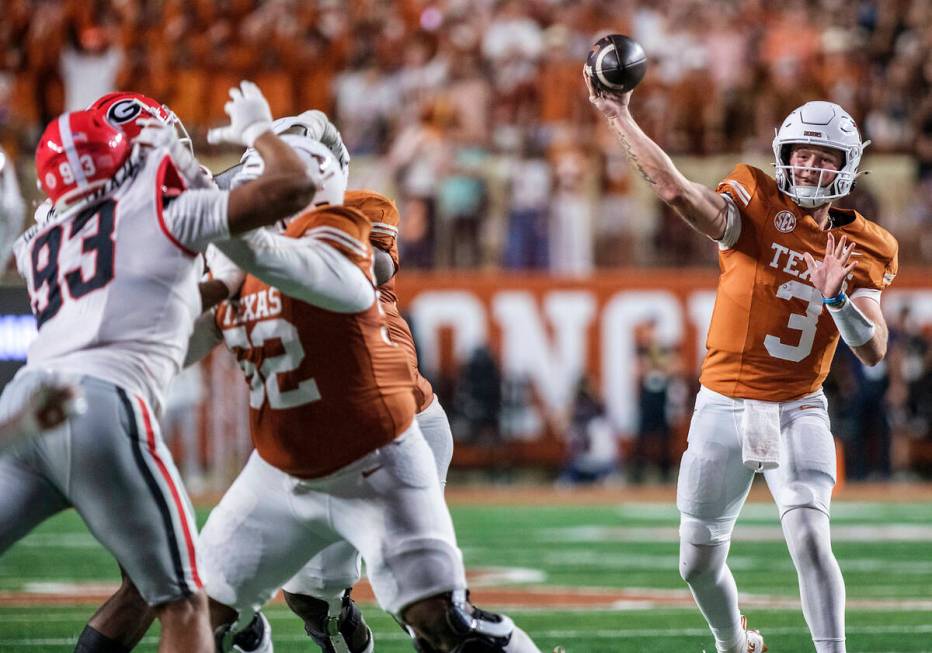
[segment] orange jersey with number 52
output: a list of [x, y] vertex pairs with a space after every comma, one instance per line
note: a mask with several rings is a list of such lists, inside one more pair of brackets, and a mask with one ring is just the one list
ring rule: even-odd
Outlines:
[[[385, 316], [378, 301], [360, 313], [336, 313], [286, 295], [249, 274], [237, 299], [219, 305], [215, 320], [229, 348], [235, 353], [250, 386], [250, 427], [255, 448], [265, 461], [294, 476], [310, 479], [327, 475], [393, 440], [413, 422], [415, 412], [414, 383], [405, 351], [389, 340]], [[371, 278], [370, 221], [359, 212], [343, 206], [311, 210], [292, 220], [285, 233], [289, 237], [319, 239], [338, 250]]]
[[[778, 190], [775, 180], [760, 170], [744, 164], [738, 165], [717, 188], [738, 207], [742, 232], [732, 247], [720, 250], [720, 278], [700, 380], [703, 385], [726, 396], [771, 401], [786, 401], [818, 390], [828, 373], [840, 335], [827, 309], [823, 308], [821, 293], [812, 286], [803, 254], [808, 251], [817, 261], [823, 259], [828, 232], [821, 230], [810, 214]], [[852, 210], [830, 209], [841, 226], [831, 229], [837, 241], [843, 235], [856, 244], [854, 255], [858, 263], [845, 282], [845, 291], [850, 298], [866, 296], [879, 300], [881, 291], [893, 281], [897, 271], [897, 242], [889, 232]]]

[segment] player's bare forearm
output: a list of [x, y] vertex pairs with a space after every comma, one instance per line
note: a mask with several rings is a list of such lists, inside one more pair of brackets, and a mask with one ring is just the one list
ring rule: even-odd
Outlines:
[[875, 329], [873, 336], [868, 342], [856, 347], [850, 347], [861, 362], [868, 366], [874, 366], [883, 360], [887, 352], [888, 338], [889, 333], [879, 303], [872, 299], [866, 298], [858, 298], [851, 300], [874, 325]]
[[257, 138], [254, 145], [262, 157], [264, 165], [263, 173], [256, 179], [230, 191], [228, 218], [230, 234], [237, 235], [260, 227], [269, 225], [298, 212], [309, 204], [317, 190], [317, 185], [302, 161], [290, 146], [269, 130]]
[[676, 167], [668, 155], [644, 133], [634, 120], [629, 111], [625, 110], [609, 120], [610, 125], [618, 138], [629, 160], [660, 199], [677, 211], [684, 221], [696, 230], [716, 240], [723, 236], [727, 221], [727, 203], [715, 190], [687, 179]]
[[230, 296], [230, 291], [226, 285], [222, 281], [215, 279], [210, 280], [199, 283], [198, 288], [201, 299], [202, 311], [208, 311], [226, 299]]

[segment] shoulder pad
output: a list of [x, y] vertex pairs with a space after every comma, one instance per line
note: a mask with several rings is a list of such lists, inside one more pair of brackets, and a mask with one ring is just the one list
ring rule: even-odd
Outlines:
[[747, 207], [757, 192], [761, 182], [760, 175], [766, 176], [762, 171], [747, 164], [739, 164], [718, 184], [717, 191], [721, 193], [726, 193], [731, 196], [739, 207]]
[[372, 227], [370, 221], [360, 212], [347, 206], [324, 206], [301, 214], [291, 221], [286, 230], [285, 235], [296, 238], [307, 237], [323, 240], [349, 254], [356, 257], [367, 258], [372, 254], [368, 243]]

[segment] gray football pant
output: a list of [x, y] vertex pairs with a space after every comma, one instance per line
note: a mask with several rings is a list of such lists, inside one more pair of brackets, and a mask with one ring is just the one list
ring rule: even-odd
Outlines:
[[[113, 555], [151, 606], [185, 597], [200, 589], [195, 545], [197, 534], [193, 511], [170, 454], [161, 439], [157, 421], [145, 401], [105, 381], [83, 376], [79, 381], [88, 403], [88, 410], [56, 430], [18, 444], [0, 456], [0, 555], [49, 516], [73, 506], [81, 516], [91, 532]], [[40, 371], [23, 371], [5, 388], [0, 403], [0, 417], [21, 406], [45, 375]]]

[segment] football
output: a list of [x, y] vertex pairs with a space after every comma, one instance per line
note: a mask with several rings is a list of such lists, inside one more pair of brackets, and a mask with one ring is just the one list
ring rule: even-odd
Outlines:
[[613, 92], [626, 92], [635, 88], [645, 75], [647, 64], [647, 57], [641, 45], [629, 37], [618, 34], [612, 34], [599, 39], [590, 50], [585, 67], [585, 72], [597, 88]]

